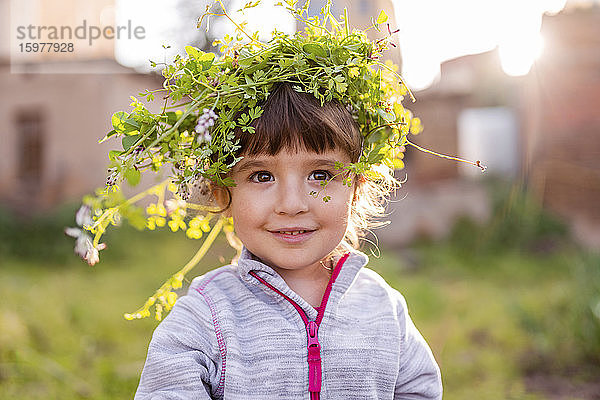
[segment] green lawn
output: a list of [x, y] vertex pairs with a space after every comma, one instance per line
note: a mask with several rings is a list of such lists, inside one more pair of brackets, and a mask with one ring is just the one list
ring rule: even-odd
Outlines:
[[[419, 243], [410, 248], [383, 250], [379, 258], [371, 256], [371, 265], [406, 296], [413, 319], [429, 343], [442, 369], [446, 399], [600, 399], [600, 387], [594, 385], [600, 378], [600, 322], [593, 310], [600, 316], [600, 257], [582, 252], [563, 239], [552, 241], [551, 245], [521, 246], [494, 236], [495, 246], [485, 246], [485, 234], [497, 235], [499, 228], [479, 228], [463, 224], [449, 241], [442, 243]], [[123, 313], [135, 310], [174, 269], [187, 261], [198, 245], [178, 234], [156, 233], [146, 235], [126, 230], [113, 232], [97, 266], [89, 267], [74, 257], [65, 256], [72, 244], [68, 238], [52, 239], [49, 244], [36, 241], [24, 246], [35, 246], [20, 252], [5, 246], [0, 263], [0, 399], [129, 399], [134, 393], [152, 331], [158, 322], [151, 319], [129, 322], [122, 318]], [[203, 263], [203, 269], [215, 268], [234, 253], [222, 242], [218, 242]]]

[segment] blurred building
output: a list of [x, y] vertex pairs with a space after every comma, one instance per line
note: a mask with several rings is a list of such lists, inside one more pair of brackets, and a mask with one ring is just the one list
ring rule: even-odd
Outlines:
[[[98, 145], [98, 141], [111, 129], [110, 117], [116, 110], [126, 110], [130, 101], [129, 96], [147, 87], [159, 87], [161, 83], [155, 76], [137, 73], [118, 64], [114, 59], [114, 40], [97, 40], [91, 46], [87, 39], [62, 40], [74, 43], [75, 51], [66, 53], [52, 52], [20, 53], [19, 43], [45, 41], [32, 39], [17, 41], [17, 27], [41, 27], [114, 26], [114, 0], [95, 1], [69, 0], [42, 2], [0, 0], [0, 14], [2, 21], [0, 37], [0, 205], [28, 214], [55, 206], [67, 201], [76, 201], [84, 194], [102, 185], [105, 179], [108, 145]], [[38, 36], [34, 28], [33, 35]]]
[[553, 17], [547, 17], [543, 19], [542, 31], [547, 43], [547, 50], [527, 78], [523, 88], [522, 112], [526, 117], [523, 122], [523, 136], [525, 143], [524, 171], [532, 188], [547, 207], [562, 216], [573, 225], [575, 234], [583, 241], [600, 249], [600, 3], [593, 7], [580, 8], [574, 7]]
[[[502, 70], [497, 50], [453, 59], [442, 64], [440, 81], [416, 94], [418, 101], [409, 107], [424, 121], [425, 133], [412, 139], [420, 145], [446, 154], [476, 157], [489, 167], [486, 174], [508, 178], [525, 184], [546, 207], [565, 219], [571, 226], [576, 237], [593, 248], [600, 248], [600, 108], [600, 7], [581, 7], [571, 6], [555, 16], [543, 16], [542, 33], [545, 39], [544, 53], [525, 77], [508, 77]], [[461, 178], [481, 175], [476, 167], [455, 163], [413, 150], [407, 153], [409, 183], [450, 187]], [[465, 196], [464, 213], [477, 204]], [[459, 185], [461, 191], [466, 191], [464, 179]]]

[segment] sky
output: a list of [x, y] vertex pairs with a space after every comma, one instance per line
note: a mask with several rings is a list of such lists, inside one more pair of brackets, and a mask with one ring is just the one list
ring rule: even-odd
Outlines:
[[498, 46], [503, 69], [507, 74], [515, 76], [527, 74], [536, 56], [543, 52], [543, 39], [540, 34], [542, 16], [544, 12], [552, 14], [561, 10], [565, 4], [565, 0], [395, 0], [396, 19], [400, 30], [399, 38], [403, 61], [403, 76], [412, 88], [419, 89], [427, 87], [438, 77], [440, 63], [446, 60], [469, 54], [473, 54], [491, 50]]
[[[504, 71], [510, 75], [521, 75], [526, 74], [537, 56], [543, 51], [543, 38], [539, 35], [543, 13], [556, 13], [564, 7], [566, 0], [394, 0], [397, 24], [400, 29], [399, 38], [403, 61], [403, 75], [409, 86], [415, 90], [424, 89], [437, 79], [441, 62], [464, 55], [482, 52], [498, 47]], [[194, 24], [187, 22], [189, 28], [182, 30], [181, 18], [172, 7], [173, 1], [157, 0], [117, 0], [117, 22], [132, 19], [134, 24], [146, 26], [147, 40], [134, 42], [123, 40], [117, 42], [115, 52], [118, 61], [125, 65], [140, 69], [148, 68], [148, 59], [155, 61], [170, 61], [175, 54], [183, 50], [183, 43], [177, 44], [176, 36], [193, 34]], [[279, 30], [291, 32], [294, 28], [293, 20], [282, 8], [273, 6], [276, 0], [263, 0], [262, 7], [248, 14], [250, 31], [258, 29], [263, 37], [267, 36], [276, 23]], [[231, 7], [236, 10], [243, 1], [235, 0], [239, 6]], [[171, 45], [170, 49], [164, 49], [162, 45]]]

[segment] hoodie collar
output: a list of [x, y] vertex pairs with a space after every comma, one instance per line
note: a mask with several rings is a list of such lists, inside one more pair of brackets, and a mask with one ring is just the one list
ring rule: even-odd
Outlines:
[[[273, 295], [280, 296], [256, 280], [249, 272], [255, 271], [259, 276], [296, 302], [299, 306], [303, 308], [310, 320], [316, 317], [317, 311], [301, 297], [292, 291], [280, 275], [269, 266], [263, 263], [244, 246], [237, 263], [238, 272], [243, 281], [259, 285]], [[354, 281], [361, 268], [367, 264], [369, 258], [364, 254], [357, 250], [351, 250], [349, 256], [341, 266], [341, 269], [332, 287], [331, 293], [329, 297], [327, 308], [328, 310], [347, 291]]]

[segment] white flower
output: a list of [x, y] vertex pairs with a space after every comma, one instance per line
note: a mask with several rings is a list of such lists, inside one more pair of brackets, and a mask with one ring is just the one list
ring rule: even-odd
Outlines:
[[165, 202], [165, 203], [168, 214], [170, 214], [176, 211], [182, 209], [186, 206], [186, 202], [182, 200], [174, 199], [170, 199]]
[[206, 142], [210, 142], [210, 136], [208, 133], [209, 128], [215, 125], [215, 121], [218, 117], [214, 111], [210, 109], [204, 108], [203, 113], [199, 116], [195, 130], [198, 134], [197, 139], [199, 143]]
[[77, 212], [75, 218], [77, 225], [81, 227], [89, 226], [93, 224], [91, 213], [91, 207], [87, 205], [82, 205]]
[[200, 134], [203, 134], [206, 128], [204, 125], [199, 123], [195, 128], [195, 131]]
[[84, 260], [87, 261], [90, 266], [92, 266], [96, 264], [99, 260], [99, 251], [105, 249], [106, 247], [105, 243], [100, 243], [97, 247], [93, 247], [91, 240], [88, 239], [86, 242], [87, 250]]
[[65, 234], [76, 239], [74, 250], [74, 253], [86, 261], [91, 267], [99, 261], [99, 251], [106, 248], [106, 244], [101, 243], [94, 247], [92, 238], [83, 228], [92, 225], [91, 208], [86, 205], [82, 205], [75, 215], [76, 222], [79, 227], [68, 227], [64, 229]]

